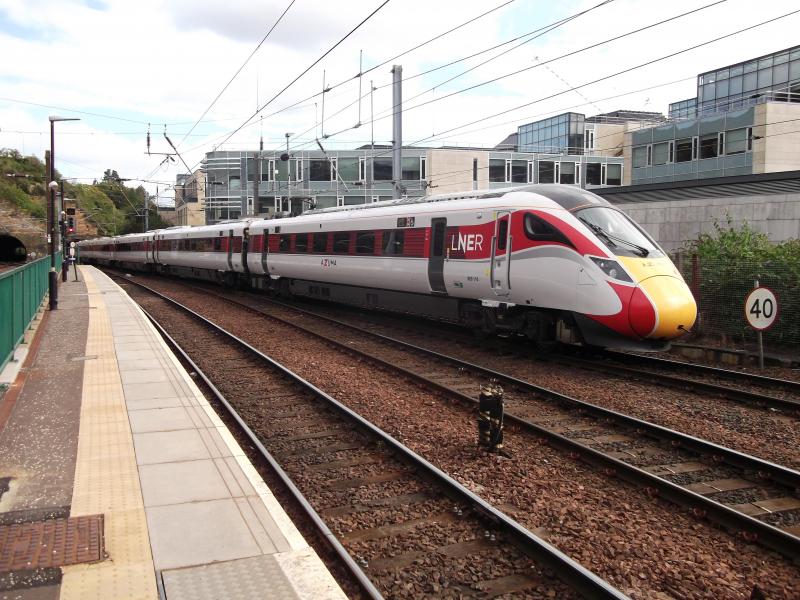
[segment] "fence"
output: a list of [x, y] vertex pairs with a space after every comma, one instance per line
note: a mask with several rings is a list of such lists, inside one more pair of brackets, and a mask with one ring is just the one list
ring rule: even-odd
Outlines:
[[[16, 347], [21, 341], [25, 332], [36, 313], [48, 289], [48, 275], [51, 257], [47, 256], [0, 274], [0, 371], [11, 358]], [[60, 268], [61, 258], [60, 252], [57, 256], [57, 268]]]
[[756, 349], [758, 333], [747, 324], [744, 307], [745, 299], [754, 286], [755, 279], [759, 281], [761, 287], [768, 287], [776, 294], [779, 304], [779, 312], [772, 327], [763, 332], [765, 350], [798, 355], [800, 343], [800, 266], [788, 263], [776, 264], [755, 259], [732, 261], [725, 261], [718, 259], [702, 259], [696, 255], [678, 255], [675, 260], [694, 295], [698, 306], [698, 320], [693, 330], [694, 338], [703, 338], [746, 349]]

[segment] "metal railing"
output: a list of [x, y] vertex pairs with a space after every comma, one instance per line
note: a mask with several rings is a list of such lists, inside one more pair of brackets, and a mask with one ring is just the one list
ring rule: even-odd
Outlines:
[[[0, 274], [0, 371], [13, 356], [14, 351], [23, 338], [25, 333], [37, 312], [48, 290], [48, 274], [50, 267], [50, 257], [46, 256]], [[57, 253], [57, 270], [61, 265], [61, 254]]]

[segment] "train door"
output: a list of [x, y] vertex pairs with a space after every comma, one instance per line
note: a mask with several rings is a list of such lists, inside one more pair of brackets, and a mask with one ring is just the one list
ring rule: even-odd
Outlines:
[[250, 241], [249, 238], [249, 228], [245, 227], [242, 233], [242, 252], [241, 256], [243, 272], [249, 276], [248, 254]]
[[233, 238], [234, 234], [233, 230], [229, 230], [229, 235], [227, 253], [227, 262], [228, 268], [231, 272], [233, 269], [232, 257], [233, 251]]
[[428, 269], [429, 283], [433, 292], [447, 294], [445, 284], [443, 271], [444, 265], [445, 235], [447, 218], [434, 218], [431, 222], [431, 231]]
[[266, 277], [269, 274], [268, 265], [269, 229], [265, 228], [262, 233], [261, 258], [261, 265]]
[[512, 237], [510, 227], [510, 211], [498, 211], [496, 214], [494, 235], [492, 241], [490, 276], [494, 293], [499, 296], [504, 296], [510, 294], [510, 266]]

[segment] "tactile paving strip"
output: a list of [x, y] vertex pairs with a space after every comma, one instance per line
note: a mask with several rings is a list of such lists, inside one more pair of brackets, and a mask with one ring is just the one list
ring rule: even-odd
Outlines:
[[254, 598], [270, 598], [276, 600], [298, 600], [298, 596], [274, 556], [267, 555], [180, 569], [161, 571], [168, 600], [212, 600], [222, 598], [229, 600], [248, 600]]
[[83, 516], [0, 526], [0, 573], [12, 571], [52, 567], [98, 561], [102, 559], [104, 554], [103, 531], [103, 515]]

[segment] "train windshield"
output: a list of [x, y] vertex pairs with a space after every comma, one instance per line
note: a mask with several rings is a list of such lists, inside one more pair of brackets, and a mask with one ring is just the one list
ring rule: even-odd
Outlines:
[[604, 207], [590, 207], [574, 212], [575, 216], [595, 233], [598, 238], [603, 241], [612, 253], [616, 255], [648, 257], [658, 257], [663, 256], [662, 252], [651, 238], [623, 213], [615, 209]]

